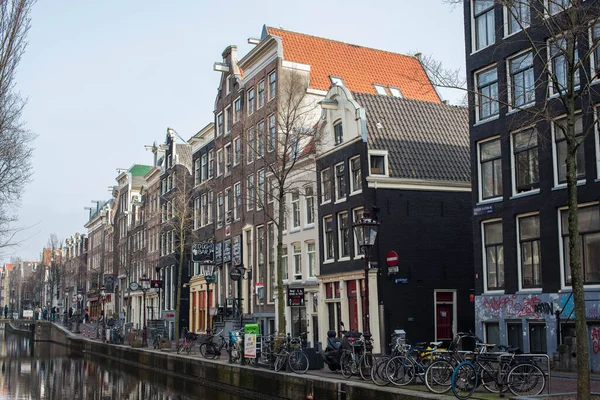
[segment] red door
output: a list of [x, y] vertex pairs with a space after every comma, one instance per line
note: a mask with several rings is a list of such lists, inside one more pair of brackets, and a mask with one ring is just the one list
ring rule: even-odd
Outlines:
[[452, 304], [437, 304], [436, 308], [437, 318], [437, 324], [436, 328], [437, 336], [437, 340], [450, 340], [453, 338], [452, 325], [453, 321], [452, 308]]
[[347, 329], [352, 330], [358, 330], [358, 311], [357, 286], [355, 280], [351, 280], [346, 282], [347, 286], [347, 290], [349, 310], [349, 316], [350, 320]]

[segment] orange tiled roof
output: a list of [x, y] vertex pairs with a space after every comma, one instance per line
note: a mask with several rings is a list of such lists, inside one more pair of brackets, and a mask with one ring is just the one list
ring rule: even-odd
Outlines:
[[4, 264], [6, 265], [6, 269], [9, 271], [12, 271], [14, 269], [14, 265], [12, 264]]
[[342, 78], [346, 87], [353, 92], [372, 94], [377, 94], [373, 84], [379, 84], [399, 88], [405, 98], [427, 101], [438, 103], [442, 102], [418, 60], [414, 57], [355, 45], [275, 28], [266, 27], [268, 34], [282, 39], [283, 53], [284, 60], [311, 65], [310, 87], [322, 90], [328, 90], [331, 85], [330, 75]]

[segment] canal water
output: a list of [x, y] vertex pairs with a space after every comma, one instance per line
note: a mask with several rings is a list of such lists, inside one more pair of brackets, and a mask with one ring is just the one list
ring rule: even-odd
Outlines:
[[65, 347], [54, 344], [39, 342], [33, 344], [25, 337], [5, 332], [2, 324], [0, 325], [0, 399], [40, 399], [59, 400], [68, 399], [103, 400], [107, 399], [154, 400], [188, 399], [225, 400], [241, 400], [242, 398], [220, 390], [205, 387], [193, 381], [169, 376], [138, 368], [111, 363], [104, 363], [100, 360], [89, 360], [71, 357]]

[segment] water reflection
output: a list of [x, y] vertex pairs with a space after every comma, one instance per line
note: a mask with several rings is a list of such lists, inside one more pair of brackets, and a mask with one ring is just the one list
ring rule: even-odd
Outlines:
[[190, 399], [238, 400], [241, 398], [224, 392], [204, 387], [192, 381], [175, 378], [136, 368], [70, 357], [65, 347], [39, 342], [32, 345], [27, 338], [8, 333], [0, 328], [0, 370], [0, 399], [47, 399], [51, 400], [76, 399], [102, 400], [107, 399], [153, 400]]

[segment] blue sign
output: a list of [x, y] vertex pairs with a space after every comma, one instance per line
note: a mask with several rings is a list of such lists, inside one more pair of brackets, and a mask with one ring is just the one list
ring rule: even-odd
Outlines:
[[494, 204], [489, 204], [491, 205], [487, 205], [476, 207], [473, 210], [473, 215], [476, 216], [484, 215], [493, 213], [494, 211]]
[[407, 284], [408, 282], [408, 278], [395, 278], [395, 283], [398, 284]]

